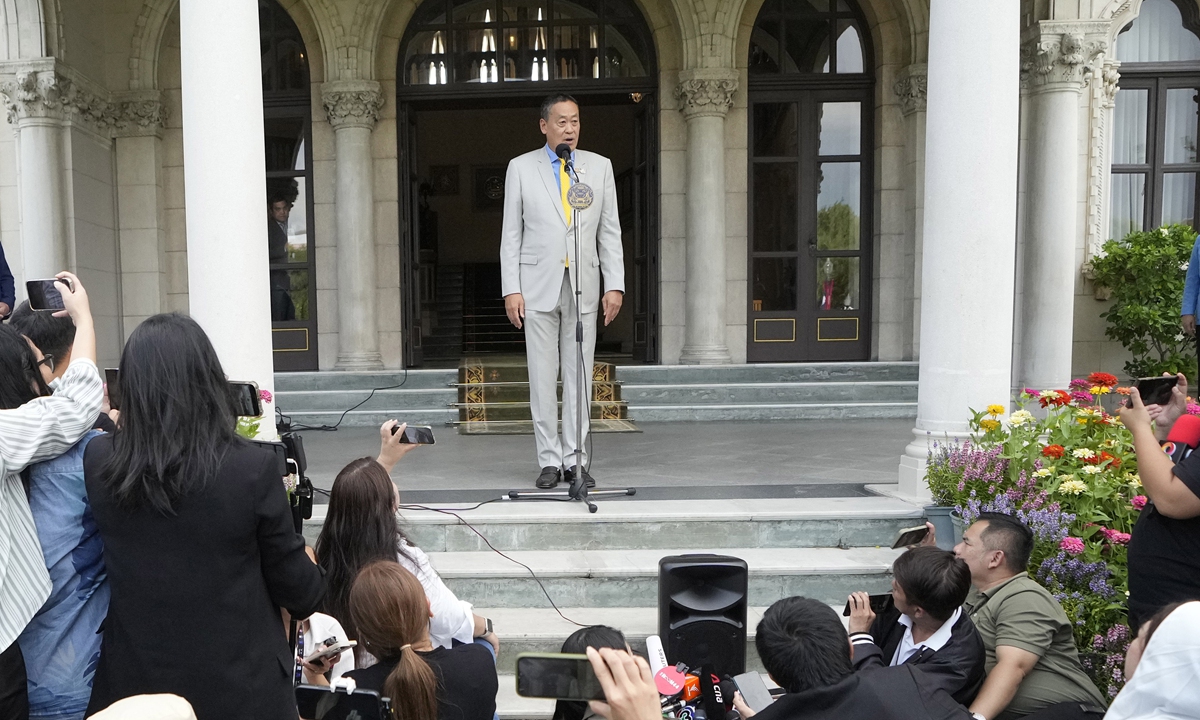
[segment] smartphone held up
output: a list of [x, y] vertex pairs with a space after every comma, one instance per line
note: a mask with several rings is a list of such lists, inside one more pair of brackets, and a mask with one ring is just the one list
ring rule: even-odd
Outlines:
[[398, 441], [403, 443], [431, 445], [436, 443], [431, 426], [425, 426], [409, 425], [405, 426], [398, 424], [392, 427], [391, 434], [396, 435], [400, 428], [404, 426], [404, 431], [402, 436]]
[[26, 290], [31, 310], [43, 312], [54, 312], [66, 309], [62, 295], [56, 284], [60, 282], [66, 286], [72, 293], [74, 289], [71, 281], [67, 278], [60, 279], [51, 278], [31, 280], [26, 282]]

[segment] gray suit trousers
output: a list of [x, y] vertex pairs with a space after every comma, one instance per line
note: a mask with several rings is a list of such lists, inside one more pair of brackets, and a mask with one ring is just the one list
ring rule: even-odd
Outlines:
[[[581, 374], [584, 385], [582, 417], [583, 441], [582, 463], [587, 467], [586, 440], [590, 425], [590, 401], [592, 390], [592, 370], [595, 347], [597, 312], [583, 313], [584, 363], [581, 373], [575, 336], [576, 315], [575, 297], [565, 268], [558, 306], [549, 312], [540, 312], [526, 309], [524, 322], [530, 385], [530, 396], [539, 467], [574, 468], [579, 411], [577, 395]], [[560, 440], [558, 422], [557, 386], [560, 368], [563, 382], [562, 435]]]

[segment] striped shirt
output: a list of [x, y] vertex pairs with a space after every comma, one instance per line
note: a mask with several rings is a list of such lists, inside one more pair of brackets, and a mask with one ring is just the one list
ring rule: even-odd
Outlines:
[[35, 399], [15, 409], [0, 410], [0, 652], [8, 649], [49, 596], [51, 585], [20, 474], [25, 467], [37, 462], [57, 457], [78, 442], [92, 427], [101, 408], [103, 384], [97, 368], [91, 360], [78, 359], [73, 361], [64, 376], [51, 384], [55, 395]]

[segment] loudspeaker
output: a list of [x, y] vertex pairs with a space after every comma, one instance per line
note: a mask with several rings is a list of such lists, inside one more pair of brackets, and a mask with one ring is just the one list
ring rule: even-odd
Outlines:
[[659, 565], [659, 633], [669, 664], [684, 663], [693, 669], [701, 667], [721, 677], [737, 675], [745, 672], [745, 655], [747, 632], [748, 565], [745, 561], [734, 557], [706, 554], [690, 554], [661, 558]]

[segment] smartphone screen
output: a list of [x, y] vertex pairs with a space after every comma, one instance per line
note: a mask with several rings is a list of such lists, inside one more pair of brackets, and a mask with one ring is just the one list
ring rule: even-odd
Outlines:
[[749, 672], [733, 677], [734, 682], [747, 705], [756, 712], [760, 712], [770, 705], [774, 700], [760, 674], [756, 672]]
[[[893, 603], [893, 599], [890, 592], [885, 594], [874, 594], [869, 596], [869, 601], [872, 611], [877, 615], [881, 614], [889, 609]], [[848, 600], [843, 612], [843, 616], [849, 617], [851, 613], [851, 607]]]
[[581, 701], [604, 699], [603, 691], [586, 655], [558, 654], [523, 654], [518, 656], [516, 671], [518, 696]]
[[37, 311], [53, 311], [65, 309], [60, 291], [56, 288], [54, 279], [40, 279], [26, 281], [26, 289], [31, 309]]
[[[410, 425], [405, 428], [404, 435], [400, 441], [405, 443], [418, 444], [435, 444], [435, 441], [431, 426], [418, 426]], [[392, 434], [395, 435], [400, 426], [397, 425], [392, 428]]]
[[383, 720], [391, 717], [391, 712], [386, 707], [387, 703], [377, 692], [360, 688], [351, 693], [336, 691], [328, 687], [301, 685], [296, 688], [295, 693], [299, 716], [305, 720], [344, 720], [348, 718], [359, 718], [363, 720]]
[[1177, 376], [1163, 376], [1159, 377], [1139, 378], [1135, 384], [1143, 403], [1147, 405], [1153, 404], [1162, 405], [1167, 404], [1172, 396], [1172, 391], [1178, 381]]
[[237, 415], [241, 417], [258, 417], [262, 415], [261, 401], [257, 384], [252, 382], [244, 382], [230, 381], [229, 386], [234, 396]]
[[119, 372], [117, 368], [104, 368], [110, 409], [121, 410], [122, 398], [119, 380]]

